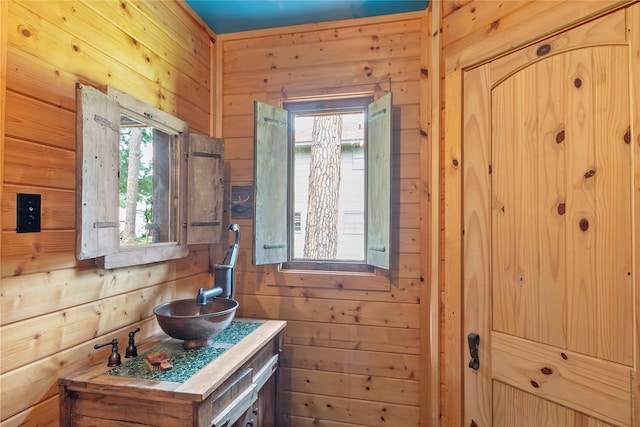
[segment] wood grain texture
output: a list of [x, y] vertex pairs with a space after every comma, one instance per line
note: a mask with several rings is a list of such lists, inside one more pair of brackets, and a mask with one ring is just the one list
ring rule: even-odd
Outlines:
[[378, 376], [312, 371], [302, 369], [290, 368], [283, 372], [283, 383], [286, 391], [295, 390], [309, 394], [317, 394], [319, 389], [328, 396], [333, 396], [356, 399], [410, 405], [419, 405], [418, 393], [419, 389], [419, 382], [387, 378]]
[[[253, 100], [276, 105], [296, 97], [331, 96], [393, 92], [394, 108], [399, 111], [394, 126], [394, 166], [400, 173], [393, 181], [392, 210], [397, 219], [393, 227], [392, 267], [389, 273], [375, 277], [278, 272], [271, 266], [251, 266], [251, 242], [243, 243], [238, 262], [238, 298], [242, 315], [285, 319], [293, 325], [285, 338], [283, 365], [287, 374], [287, 394], [283, 399], [284, 416], [291, 425], [304, 425], [311, 420], [317, 425], [417, 425], [419, 413], [415, 392], [422, 370], [419, 365], [421, 272], [422, 253], [421, 206], [422, 191], [419, 182], [425, 176], [418, 155], [421, 151], [420, 54], [421, 20], [414, 14], [370, 21], [343, 21], [334, 28], [317, 28], [313, 25], [280, 31], [271, 30], [220, 36], [217, 41], [221, 45], [223, 65], [223, 132], [226, 158], [231, 167], [227, 185], [246, 185], [253, 182], [253, 126]], [[254, 224], [239, 222], [248, 233]], [[350, 385], [335, 393], [346, 380]], [[390, 392], [389, 386], [406, 391]], [[382, 407], [388, 408], [385, 414], [379, 413]]]
[[[0, 334], [13, 342], [12, 346], [2, 346], [2, 394], [1, 421], [3, 426], [32, 425], [58, 425], [57, 377], [88, 363], [102, 361], [103, 353], [92, 350], [91, 345], [118, 338], [123, 342], [130, 330], [140, 325], [144, 334], [156, 332], [158, 327], [150, 311], [155, 303], [181, 296], [195, 295], [198, 286], [209, 286], [208, 270], [209, 250], [207, 246], [193, 246], [185, 259], [127, 269], [106, 270], [95, 267], [93, 260], [79, 261], [75, 260], [75, 82], [97, 86], [112, 85], [189, 122], [191, 129], [209, 133], [211, 83], [209, 49], [210, 35], [184, 11], [179, 2], [125, 1], [119, 2], [2, 2], [2, 118], [2, 183]], [[42, 194], [42, 233], [15, 233], [16, 193]]]
[[[630, 107], [632, 120], [629, 130], [629, 142], [632, 148], [632, 157], [634, 164], [639, 164], [640, 160], [640, 79], [632, 78], [630, 82], [631, 103]], [[629, 57], [631, 69], [640, 71], [640, 4], [636, 4], [629, 8], [626, 21], [629, 28]], [[640, 241], [640, 204], [640, 200], [634, 191], [632, 198], [632, 215], [631, 220], [634, 227], [634, 265], [640, 264], [640, 252], [637, 248]], [[635, 344], [635, 354], [634, 363], [636, 367], [640, 365], [640, 340], [638, 336], [640, 329], [640, 316], [636, 316], [634, 340]], [[632, 418], [637, 423], [640, 418], [640, 393], [636, 392], [633, 397], [633, 407]], [[640, 176], [637, 169], [633, 171], [632, 181], [634, 188], [638, 188], [640, 181]], [[640, 312], [640, 294], [636, 290], [634, 302], [635, 312]], [[640, 376], [634, 375], [631, 386], [636, 390], [640, 389]], [[634, 268], [633, 280], [634, 286], [637, 289], [640, 278]]]
[[286, 392], [283, 396], [283, 403], [291, 408], [292, 416], [326, 420], [330, 422], [336, 422], [343, 423], [342, 419], [357, 419], [357, 425], [364, 425], [374, 427], [389, 425], [408, 426], [417, 426], [418, 409], [412, 406], [383, 403], [378, 403], [366, 400], [358, 400], [341, 398], [333, 396], [323, 396], [316, 394], [307, 394], [296, 392]]
[[[463, 380], [464, 386], [463, 397], [466, 404], [463, 425], [470, 425], [473, 419], [478, 425], [492, 425], [492, 404], [490, 397], [491, 377], [487, 374], [491, 372], [492, 362], [490, 358], [485, 357], [491, 347], [491, 311], [486, 308], [491, 298], [491, 273], [486, 266], [487, 261], [486, 256], [491, 252], [491, 219], [488, 214], [490, 204], [489, 189], [491, 185], [491, 176], [489, 172], [491, 146], [487, 137], [491, 126], [489, 114], [491, 100], [489, 96], [489, 67], [485, 65], [464, 74], [465, 96], [465, 105], [463, 123], [465, 138], [475, 142], [465, 146], [464, 172], [464, 185], [469, 191], [464, 192], [463, 201], [465, 207], [463, 217], [464, 239], [463, 267], [464, 275], [462, 284], [465, 301], [463, 305], [464, 313], [462, 329], [462, 340], [472, 332], [480, 336], [479, 348], [481, 371], [474, 371], [467, 367], [463, 367]], [[476, 302], [480, 308], [475, 307]]]
[[462, 363], [462, 318], [458, 314], [462, 301], [462, 290], [460, 286], [462, 278], [462, 260], [460, 251], [461, 239], [462, 209], [461, 205], [462, 167], [462, 117], [457, 114], [452, 104], [461, 99], [461, 85], [462, 73], [458, 71], [445, 77], [444, 96], [445, 109], [443, 121], [443, 130], [445, 139], [441, 154], [442, 182], [442, 196], [444, 200], [442, 207], [442, 228], [446, 241], [441, 257], [446, 261], [442, 267], [441, 280], [448, 285], [447, 290], [443, 297], [442, 315], [444, 320], [441, 339], [441, 351], [443, 355], [443, 363], [441, 372], [444, 377], [441, 398], [441, 411], [447, 414], [448, 425], [460, 425], [462, 413], [462, 374], [460, 370]]
[[428, 172], [421, 175], [421, 220], [420, 241], [425, 243], [421, 261], [421, 298], [428, 310], [421, 310], [421, 319], [420, 340], [422, 364], [429, 367], [421, 372], [421, 381], [428, 386], [420, 388], [421, 409], [420, 425], [437, 425], [440, 421], [440, 392], [441, 386], [440, 339], [441, 335], [440, 324], [441, 307], [440, 300], [441, 284], [440, 277], [441, 253], [440, 224], [441, 217], [440, 152], [442, 137], [441, 113], [442, 89], [442, 65], [440, 24], [442, 16], [442, 2], [430, 5], [429, 14], [423, 18], [421, 33], [421, 67], [420, 90], [422, 97], [420, 103], [420, 149], [421, 169]]
[[[527, 340], [499, 333], [494, 333], [491, 346], [493, 366], [493, 375], [495, 380], [509, 384], [527, 392], [588, 415], [618, 425], [631, 425], [631, 393], [629, 381], [633, 371], [628, 367], [568, 351], [560, 352], [557, 348], [532, 343]], [[501, 401], [496, 397], [494, 401], [495, 410], [516, 414], [519, 412], [508, 406], [508, 402]]]
[[[505, 79], [486, 79], [499, 82], [491, 92], [491, 165], [492, 228], [491, 243], [492, 301], [491, 368], [495, 380], [506, 382], [593, 417], [622, 425], [631, 425], [631, 391], [627, 381], [632, 375], [633, 317], [631, 270], [631, 159], [630, 146], [623, 141], [630, 119], [627, 48], [616, 44], [592, 46], [588, 40], [584, 45], [514, 69]], [[551, 355], [553, 347], [556, 360], [572, 360], [578, 364], [566, 373]], [[508, 413], [504, 402], [494, 397], [492, 408]], [[527, 357], [514, 355], [518, 348], [528, 353], [532, 364], [527, 368]], [[571, 351], [592, 357], [587, 363]], [[513, 341], [495, 341], [513, 335]], [[478, 210], [483, 210], [483, 203], [474, 203]], [[476, 171], [483, 172], [484, 166], [479, 164]], [[466, 302], [476, 308], [472, 298]], [[542, 376], [532, 373], [542, 369]], [[470, 145], [474, 135], [468, 134]]]
[[[624, 271], [633, 271], [631, 258], [630, 236], [619, 236], [616, 240], [619, 246], [603, 257], [605, 267], [600, 266], [597, 270], [602, 271], [601, 283], [610, 282], [602, 288], [586, 284], [580, 303], [573, 303], [573, 315], [561, 314], [556, 308], [567, 304], [567, 283], [574, 279], [563, 280], [569, 274], [562, 265], [565, 256], [571, 257], [572, 269], [577, 278], [583, 277], [585, 269], [597, 273], [592, 265], [599, 255], [578, 267], [580, 257], [559, 249], [568, 246], [566, 227], [559, 219], [560, 215], [566, 215], [565, 195], [572, 185], [583, 185], [590, 170], [601, 171], [616, 163], [616, 171], [601, 177], [593, 191], [601, 192], [615, 181], [620, 183], [615, 190], [606, 190], [610, 197], [606, 203], [584, 203], [579, 211], [584, 218], [584, 213], [598, 209], [597, 218], [610, 218], [615, 212], [622, 215], [605, 227], [615, 235], [619, 226], [627, 229], [627, 235], [635, 220], [628, 217], [634, 205], [625, 200], [628, 194], [623, 188], [636, 179], [628, 175], [630, 159], [623, 160], [616, 151], [620, 146], [612, 143], [592, 151], [591, 158], [584, 151], [579, 154], [560, 152], [554, 141], [562, 128], [563, 94], [567, 92], [555, 82], [549, 86], [550, 77], [562, 73], [572, 85], [575, 77], [566, 70], [567, 65], [549, 60], [538, 68], [537, 90], [530, 85], [515, 86], [519, 92], [530, 93], [523, 102], [513, 103], [504, 110], [507, 115], [516, 116], [524, 122], [528, 118], [535, 118], [546, 129], [538, 137], [541, 142], [534, 152], [542, 158], [536, 166], [524, 162], [521, 156], [518, 164], [512, 167], [513, 172], [525, 167], [521, 172], [525, 177], [532, 173], [540, 177], [537, 202], [538, 209], [549, 221], [537, 225], [539, 232], [526, 231], [537, 240], [529, 242], [523, 234], [519, 260], [528, 260], [530, 267], [539, 268], [543, 292], [524, 302], [513, 294], [506, 307], [521, 304], [518, 309], [512, 309], [513, 319], [503, 324], [512, 330], [516, 328], [543, 341], [559, 345], [569, 342], [567, 327], [570, 316], [574, 332], [578, 333], [585, 317], [578, 313], [586, 313], [586, 304], [594, 303], [597, 312], [602, 313], [587, 321], [587, 325], [597, 330], [618, 324], [608, 338], [603, 338], [604, 331], [585, 334], [573, 344], [589, 351], [630, 364], [632, 354], [631, 347], [637, 340], [629, 323], [631, 292], [637, 286], [631, 275], [624, 276]], [[448, 2], [443, 22], [444, 54], [446, 79], [457, 78], [456, 70], [470, 68], [491, 60], [491, 67], [497, 72], [491, 76], [491, 84], [500, 84], [514, 70], [518, 70], [535, 61], [539, 50], [548, 44], [551, 52], [569, 51], [580, 45], [594, 45], [611, 44], [613, 50], [606, 53], [597, 53], [592, 60], [578, 59], [579, 53], [571, 60], [585, 64], [595, 60], [597, 78], [587, 75], [584, 79], [592, 84], [597, 81], [596, 88], [586, 88], [586, 99], [605, 97], [608, 101], [598, 102], [598, 105], [612, 105], [612, 114], [629, 115], [637, 122], [637, 114], [626, 112], [614, 101], [628, 96], [633, 86], [625, 88], [624, 81], [613, 90], [603, 90], [608, 78], [618, 81], [629, 79], [629, 75], [617, 75], [614, 64], [621, 64], [621, 69], [626, 69], [625, 60], [617, 53], [615, 45], [623, 47], [634, 30], [627, 24], [631, 22], [635, 5], [619, 13], [605, 16], [600, 20], [591, 20], [612, 10], [625, 7], [634, 2], [610, 2], [603, 4], [584, 3], [570, 6], [568, 2], [474, 2]], [[609, 135], [601, 138], [606, 141], [615, 141], [625, 135], [630, 144], [636, 136], [613, 118], [582, 134], [581, 141], [594, 135]], [[452, 317], [442, 316], [444, 332], [450, 322], [455, 331], [458, 313], [465, 319], [466, 308], [455, 304], [457, 300], [447, 295], [458, 292], [456, 282], [444, 281], [445, 290], [442, 296], [445, 313], [452, 313]], [[566, 183], [559, 177], [567, 174], [568, 163], [562, 166], [559, 162], [567, 156], [582, 162], [583, 167], [577, 167], [573, 183]], [[574, 413], [567, 420], [588, 425], [599, 425], [598, 421], [583, 414]], [[526, 245], [539, 245], [549, 246], [539, 259], [527, 255]], [[448, 388], [449, 381], [455, 383], [456, 373], [447, 372], [445, 367], [443, 371], [443, 391], [455, 394], [457, 390]], [[502, 405], [493, 424], [510, 425], [519, 422], [504, 418]], [[592, 241], [594, 246], [607, 247], [608, 230]], [[451, 114], [463, 114], [464, 110], [453, 101], [444, 108], [452, 110]], [[522, 329], [523, 320], [532, 313], [539, 322]], [[512, 141], [527, 141], [529, 135], [521, 132], [507, 137]], [[530, 194], [524, 194], [527, 189], [517, 189], [518, 194], [523, 194], [524, 206], [531, 206]], [[603, 278], [609, 268], [615, 269], [613, 281]], [[445, 241], [455, 240], [458, 231], [451, 230], [452, 234], [445, 234]], [[450, 421], [451, 413], [447, 411], [441, 415], [446, 425]], [[613, 321], [601, 319], [606, 311], [614, 315]], [[573, 65], [574, 74], [582, 72], [585, 66]], [[599, 158], [603, 166], [585, 168], [585, 164], [596, 164]], [[605, 309], [603, 303], [610, 307], [620, 307], [623, 314], [615, 310]], [[494, 124], [493, 128], [503, 132], [502, 122]], [[466, 225], [459, 233], [467, 238], [468, 229]], [[533, 425], [540, 425], [539, 418], [532, 416]], [[465, 101], [474, 95], [465, 89]], [[525, 292], [511, 285], [510, 292]], [[509, 50], [514, 50], [511, 56], [499, 57]], [[444, 257], [446, 263], [455, 262], [455, 258]], [[450, 354], [444, 351], [442, 360], [448, 360]], [[588, 217], [590, 227], [594, 227], [594, 218]], [[455, 198], [446, 200], [448, 204], [456, 204]], [[493, 409], [490, 405], [484, 412], [490, 414]], [[622, 204], [617, 208], [612, 208], [611, 203]], [[551, 34], [550, 38], [543, 41], [542, 36]], [[517, 272], [509, 279], [518, 280]], [[639, 54], [636, 46], [631, 56]], [[526, 276], [527, 283], [531, 277], [530, 270]], [[459, 369], [468, 370], [464, 362]], [[472, 148], [465, 147], [464, 152], [469, 153]], [[535, 315], [536, 306], [542, 311]], [[551, 146], [541, 141], [552, 141]], [[567, 27], [573, 30], [562, 33]], [[632, 215], [637, 217], [637, 208]], [[638, 104], [634, 99], [630, 105]], [[576, 121], [571, 126], [579, 126]], [[505, 253], [514, 254], [508, 249]], [[533, 97], [536, 104], [531, 103]]]
[[494, 425], [501, 426], [516, 425], [526, 427], [536, 427], [542, 425], [577, 425], [589, 427], [611, 427], [615, 424], [610, 424], [584, 415], [580, 413], [567, 408], [542, 399], [537, 399], [533, 396], [517, 389], [501, 383], [495, 383], [494, 388], [495, 395], [507, 402], [504, 408], [515, 408], [508, 414], [497, 411]]
[[[443, 44], [445, 53], [445, 68], [446, 72], [456, 69], [469, 67], [497, 57], [517, 48], [524, 46], [544, 37], [576, 25], [581, 22], [633, 2], [635, 0], [625, 1], [609, 0], [602, 2], [568, 2], [560, 0], [546, 1], [533, 1], [520, 0], [511, 2], [471, 1], [447, 17], [443, 27]], [[453, 33], [451, 39], [448, 34], [449, 29], [460, 32]], [[474, 43], [473, 39], [482, 41], [482, 43]]]
[[[76, 425], [69, 422], [75, 415], [97, 419], [95, 422], [108, 424], [108, 420], [116, 422], [170, 426], [210, 426], [215, 419], [215, 425], [221, 425], [219, 417], [231, 417], [233, 421], [240, 416], [256, 398], [258, 390], [263, 387], [279, 366], [280, 335], [287, 323], [280, 321], [262, 321], [257, 329], [229, 348], [212, 361], [182, 382], [159, 381], [107, 374], [103, 363], [93, 364], [61, 378], [59, 383], [63, 409], [61, 425]], [[140, 352], [147, 352], [165, 343], [176, 341], [164, 334], [157, 334], [140, 341]], [[235, 405], [242, 405], [241, 411], [234, 411]], [[229, 407], [230, 412], [224, 412]]]

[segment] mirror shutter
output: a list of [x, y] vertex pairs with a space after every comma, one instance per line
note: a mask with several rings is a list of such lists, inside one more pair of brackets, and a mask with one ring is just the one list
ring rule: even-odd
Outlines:
[[224, 161], [223, 157], [224, 145], [223, 139], [201, 135], [191, 134], [189, 140], [188, 171], [189, 170], [187, 219], [188, 233], [187, 239], [189, 244], [214, 243], [220, 241], [221, 235], [223, 214], [224, 170]]
[[258, 265], [285, 262], [287, 258], [287, 191], [288, 169], [288, 111], [255, 101], [255, 114], [254, 193], [255, 206], [254, 241], [254, 264]]
[[367, 127], [368, 137], [367, 148], [367, 264], [389, 270], [390, 260], [391, 194], [391, 151], [392, 123], [391, 119], [392, 95], [388, 93], [368, 106]]
[[120, 111], [119, 104], [94, 88], [77, 84], [76, 142], [76, 204], [77, 208], [76, 221], [77, 236], [76, 247], [76, 259], [94, 258], [119, 251], [119, 157]]

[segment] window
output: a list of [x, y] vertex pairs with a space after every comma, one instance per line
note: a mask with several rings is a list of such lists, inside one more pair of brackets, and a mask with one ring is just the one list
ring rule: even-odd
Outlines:
[[221, 234], [223, 178], [223, 140], [189, 133], [185, 122], [128, 95], [111, 88], [105, 94], [94, 88], [77, 84], [77, 157], [78, 184], [77, 195], [77, 237], [76, 258], [81, 259], [95, 258], [98, 266], [110, 268], [148, 263], [183, 257], [188, 253], [188, 244], [218, 242]]
[[365, 166], [365, 158], [364, 142], [355, 142], [351, 144], [351, 147], [344, 147], [350, 149], [351, 157], [351, 168], [354, 170], [364, 170]]
[[120, 115], [119, 180], [119, 216], [120, 248], [164, 242], [176, 241], [179, 230], [177, 223], [170, 218], [175, 215], [175, 209], [168, 198], [169, 192], [162, 189], [171, 188], [174, 165], [172, 160], [170, 147], [175, 146], [177, 135], [169, 133], [126, 115]]
[[293, 225], [294, 232], [298, 233], [302, 232], [302, 217], [301, 212], [294, 212], [294, 227]]
[[343, 233], [353, 235], [360, 235], [364, 234], [364, 211], [353, 211], [345, 210], [343, 213], [343, 217], [342, 221], [343, 227]]
[[370, 104], [371, 98], [352, 98], [285, 103], [283, 109], [256, 102], [255, 126], [256, 136], [255, 180], [256, 192], [254, 259], [255, 264], [283, 263], [284, 268], [360, 271], [371, 271], [371, 265], [389, 269], [390, 235], [390, 211], [391, 93]]

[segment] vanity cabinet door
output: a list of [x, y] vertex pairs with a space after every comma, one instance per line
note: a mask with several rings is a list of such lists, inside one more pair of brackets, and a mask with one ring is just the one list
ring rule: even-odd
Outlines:
[[257, 422], [253, 427], [277, 427], [276, 418], [277, 414], [276, 409], [276, 379], [279, 372], [275, 372], [264, 385], [258, 394], [258, 398], [256, 404]]
[[259, 424], [259, 418], [255, 403], [250, 408], [238, 419], [236, 423], [234, 423], [232, 427], [256, 427], [261, 424]]

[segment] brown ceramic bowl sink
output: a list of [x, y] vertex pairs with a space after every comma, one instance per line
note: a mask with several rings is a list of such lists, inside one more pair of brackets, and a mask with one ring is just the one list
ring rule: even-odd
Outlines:
[[215, 336], [229, 326], [235, 315], [236, 310], [239, 304], [235, 300], [223, 298], [209, 299], [205, 306], [196, 305], [196, 299], [187, 299], [177, 300], [162, 304], [153, 309], [160, 327], [169, 336], [184, 341], [182, 345], [187, 349], [202, 347], [210, 344]]

